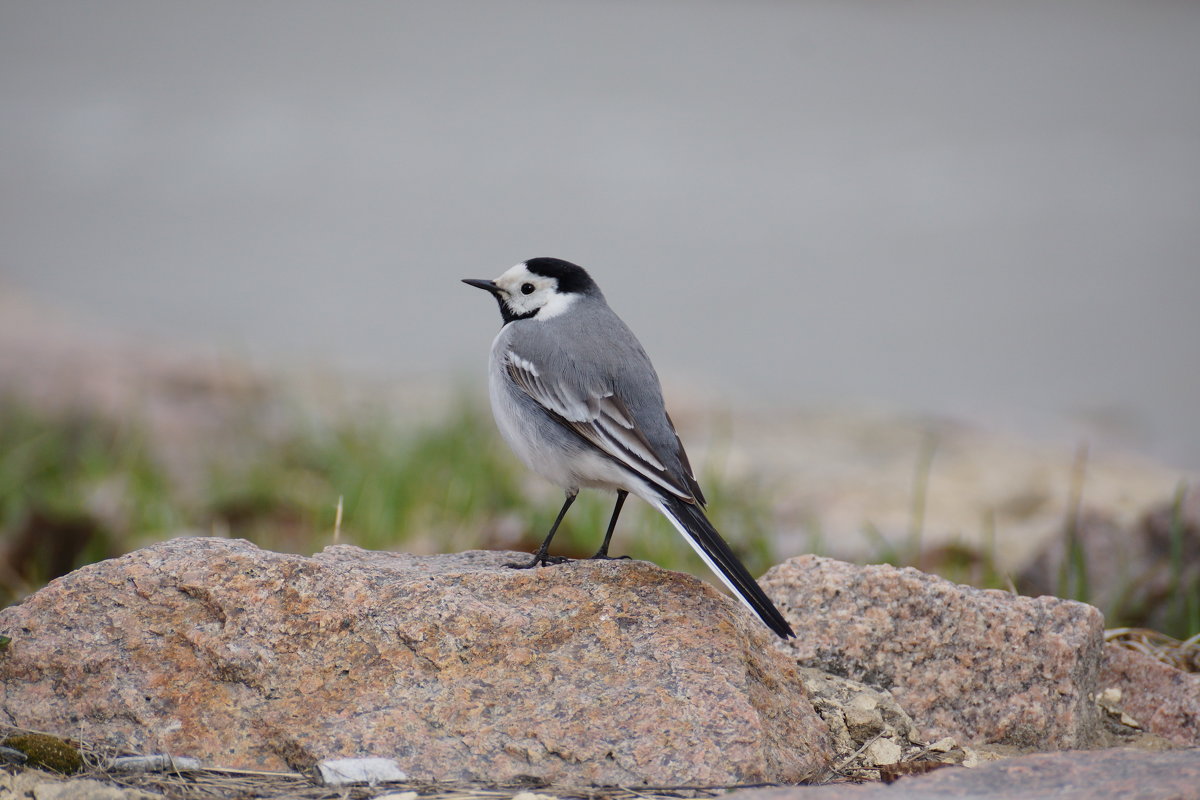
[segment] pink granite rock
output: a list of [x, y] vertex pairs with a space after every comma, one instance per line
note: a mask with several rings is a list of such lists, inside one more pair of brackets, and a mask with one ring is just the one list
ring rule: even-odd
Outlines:
[[826, 765], [830, 753], [827, 728], [815, 714], [789, 660], [769, 645], [771, 635], [731, 600], [694, 578], [640, 562], [590, 561], [533, 570], [506, 569], [515, 554], [488, 552], [422, 557], [334, 546], [311, 558], [266, 552], [242, 540], [179, 538], [79, 570], [51, 583], [21, 605], [0, 610], [0, 631], [13, 639], [0, 658], [0, 721], [142, 752], [171, 752], [226, 766], [306, 769], [317, 759], [360, 756], [392, 757], [415, 779], [543, 780], [601, 784], [714, 784], [802, 780]]
[[795, 628], [797, 636], [787, 645], [801, 664], [888, 689], [929, 740], [949, 735], [971, 742], [1009, 744], [1026, 748], [1053, 749], [1086, 746], [1097, 740], [1099, 719], [1094, 700], [1103, 640], [1103, 617], [1094, 607], [1049, 597], [1031, 598], [962, 586], [908, 567], [858, 566], [826, 558], [801, 555], [771, 569], [760, 582]]
[[1077, 751], [1034, 754], [987, 763], [975, 768], [945, 767], [926, 774], [901, 778], [892, 784], [837, 784], [824, 786], [742, 790], [724, 796], [724, 800], [949, 800], [956, 798], [969, 800], [1200, 800], [1200, 750], [1149, 752], [1130, 749], [1109, 749], [1084, 752]]
[[1200, 674], [1184, 672], [1143, 653], [1110, 644], [1105, 647], [1099, 682], [1100, 689], [1116, 688], [1121, 690], [1120, 707], [1146, 731], [1169, 740], [1181, 746], [1200, 746]]

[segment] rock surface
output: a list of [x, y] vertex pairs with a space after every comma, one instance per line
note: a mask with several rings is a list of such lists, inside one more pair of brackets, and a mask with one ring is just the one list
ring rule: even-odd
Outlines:
[[335, 545], [311, 558], [266, 552], [240, 540], [179, 538], [79, 570], [49, 584], [21, 605], [0, 610], [0, 630], [13, 638], [0, 660], [0, 712], [10, 725], [56, 732], [136, 752], [173, 752], [229, 767], [308, 769], [318, 759], [363, 756], [393, 757], [413, 779], [511, 781], [528, 775], [540, 780], [608, 784], [798, 782], [824, 767], [831, 755], [827, 728], [816, 715], [789, 659], [769, 645], [771, 634], [730, 600], [697, 579], [640, 562], [582, 562], [536, 570], [506, 569], [517, 554], [480, 551], [424, 558]]
[[1087, 752], [1066, 752], [1035, 754], [993, 762], [974, 768], [945, 767], [924, 775], [904, 777], [891, 784], [848, 784], [739, 791], [725, 796], [725, 800], [931, 800], [935, 798], [969, 798], [973, 800], [1192, 800], [1200, 800], [1200, 750], [1150, 752], [1128, 749], [1112, 749]]
[[1049, 597], [1029, 598], [992, 590], [977, 590], [908, 568], [854, 565], [816, 556], [799, 556], [773, 568], [760, 581], [796, 630], [797, 637], [786, 644], [801, 664], [887, 689], [921, 727], [921, 736], [930, 741], [946, 736], [977, 743], [997, 743], [1032, 749], [1086, 747], [1098, 740], [1100, 727], [1094, 697], [1103, 643], [1103, 617], [1094, 607]]
[[1116, 688], [1121, 691], [1120, 708], [1135, 720], [1143, 730], [1166, 739], [1180, 746], [1200, 746], [1200, 673], [1188, 673], [1166, 664], [1146, 654], [1109, 644], [1105, 648], [1099, 683], [1101, 689]]

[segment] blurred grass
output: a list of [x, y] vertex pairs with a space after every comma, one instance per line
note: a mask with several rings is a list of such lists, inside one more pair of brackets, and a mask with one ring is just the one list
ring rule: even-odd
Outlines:
[[[145, 433], [135, 426], [79, 415], [64, 418], [12, 403], [0, 404], [0, 601], [9, 604], [71, 569], [179, 534], [243, 537], [272, 550], [310, 554], [333, 542], [338, 502], [344, 506], [338, 541], [371, 549], [435, 553], [477, 548], [533, 551], [552, 522], [563, 497], [520, 466], [496, 434], [488, 409], [463, 398], [430, 425], [402, 427], [386, 415], [363, 415], [332, 425], [298, 423], [283, 436], [257, 442], [252, 428], [234, 434], [255, 444], [229, 459], [213, 458], [201, 472], [200, 486], [183, 486], [169, 478]], [[865, 526], [872, 548], [866, 561], [917, 568], [981, 588], [1014, 589], [1012, 579], [997, 567], [995, 519], [984, 518], [985, 546], [922, 546], [924, 495], [936, 444], [930, 441], [919, 455], [913, 481], [912, 521], [906, 536], [891, 539]], [[775, 496], [762, 483], [730, 479], [724, 466], [729, 430], [719, 422], [699, 477], [708, 495], [710, 516], [753, 575], [759, 575], [779, 559], [771, 544]], [[664, 518], [633, 498], [624, 511], [610, 552], [693, 573], [717, 585], [701, 561]], [[1200, 630], [1200, 582], [1183, 570], [1182, 487], [1171, 526], [1173, 572], [1163, 632], [1184, 639]], [[598, 492], [583, 492], [562, 525], [551, 551], [575, 558], [590, 556], [600, 544], [614, 497]], [[1085, 601], [1089, 592], [1088, 559], [1072, 532], [1078, 521], [1077, 501], [1064, 525], [1070, 554], [1054, 593]], [[1143, 612], [1131, 595], [1104, 610], [1109, 626], [1139, 625]], [[809, 548], [820, 555], [824, 541], [817, 525]]]
[[1181, 634], [1180, 638], [1200, 634], [1200, 578], [1189, 579], [1186, 569], [1189, 562], [1183, 507], [1186, 495], [1186, 487], [1182, 482], [1177, 488], [1173, 501], [1169, 531], [1171, 578], [1166, 600], [1169, 634]]
[[165, 476], [151, 457], [138, 429], [112, 425], [82, 414], [50, 419], [28, 407], [7, 403], [0, 405], [0, 529], [4, 557], [0, 564], [0, 601], [9, 602], [41, 586], [47, 579], [79, 565], [115, 555], [182, 524], [183, 518]]
[[204, 515], [219, 533], [246, 538], [268, 548], [310, 553], [329, 543], [338, 497], [344, 498], [341, 541], [373, 549], [398, 549], [415, 540], [437, 536], [447, 549], [471, 546], [470, 527], [497, 509], [509, 508], [520, 502], [521, 494], [515, 471], [508, 467], [485, 425], [491, 421], [463, 407], [435, 426], [413, 431], [401, 430], [382, 416], [356, 419], [330, 428], [315, 428], [293, 434], [278, 445], [262, 449], [249, 464], [214, 464]]
[[[10, 403], [0, 406], [0, 544], [4, 556], [0, 574], [0, 603], [11, 603], [68, 570], [179, 534], [242, 537], [268, 549], [308, 554], [332, 543], [337, 503], [344, 504], [338, 541], [368, 548], [433, 553], [478, 548], [533, 551], [561, 506], [561, 494], [531, 478], [495, 433], [489, 410], [463, 399], [433, 425], [404, 429], [383, 415], [358, 417], [332, 426], [310, 425], [228, 460], [213, 459], [199, 488], [172, 484], [141, 429], [86, 416], [63, 419]], [[761, 573], [775, 561], [768, 534], [769, 501], [750, 487], [734, 485], [709, 470], [702, 478], [712, 489], [713, 518], [752, 572]], [[639, 501], [630, 501], [623, 512], [611, 552], [706, 576], [704, 564], [664, 520]], [[552, 551], [572, 557], [590, 556], [601, 542], [614, 496], [584, 491], [561, 527]], [[238, 434], [253, 438], [253, 429]]]
[[[1195, 530], [1189, 531], [1184, 509], [1188, 486], [1178, 485], [1171, 505], [1166, 552], [1145, 556], [1139, 563], [1121, 562], [1115, 576], [1110, 563], [1107, 570], [1097, 570], [1097, 561], [1114, 556], [1089, 552], [1089, 543], [1083, 532], [1083, 495], [1089, 447], [1079, 446], [1073, 463], [1067, 508], [1061, 531], [1063, 551], [1050, 586], [1040, 586], [1004, 572], [998, 565], [995, 513], [984, 514], [980, 546], [952, 543], [931, 547], [922, 546], [925, 496], [935, 443], [927, 439], [918, 453], [912, 488], [911, 517], [907, 536], [901, 539], [889, 538], [868, 521], [863, 524], [862, 533], [873, 549], [866, 561], [913, 567], [961, 584], [1033, 595], [1045, 593], [1098, 606], [1104, 614], [1107, 627], [1114, 629], [1143, 629], [1152, 624], [1160, 633], [1186, 641], [1200, 634], [1200, 564], [1195, 557], [1200, 540]], [[1120, 530], [1121, 537], [1154, 537], [1146, 531], [1147, 519], [1141, 520], [1138, 530]], [[1096, 571], [1113, 584], [1103, 598], [1096, 596]], [[1168, 574], [1167, 586], [1161, 586], [1164, 571]], [[1104, 543], [1092, 540], [1092, 547]]]

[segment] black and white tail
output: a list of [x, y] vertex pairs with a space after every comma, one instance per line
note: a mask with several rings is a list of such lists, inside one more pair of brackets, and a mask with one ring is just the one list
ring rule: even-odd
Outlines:
[[762, 590], [709, 521], [700, 506], [695, 503], [688, 503], [674, 496], [660, 497], [653, 499], [652, 504], [669, 519], [710, 568], [750, 610], [754, 612], [770, 629], [783, 638], [793, 637], [794, 633], [787, 621]]

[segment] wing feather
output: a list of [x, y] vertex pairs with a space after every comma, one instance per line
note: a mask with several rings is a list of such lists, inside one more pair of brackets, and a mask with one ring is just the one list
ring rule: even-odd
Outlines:
[[665, 465], [671, 461], [659, 453], [636, 424], [635, 416], [615, 392], [601, 388], [584, 389], [585, 397], [578, 397], [574, 391], [541, 375], [535, 364], [509, 349], [505, 359], [506, 370], [516, 385], [560, 423], [580, 436], [587, 442], [634, 473], [663, 488], [687, 502], [703, 501], [677, 435], [678, 448], [674, 459], [683, 465], [683, 474], [674, 474]]

